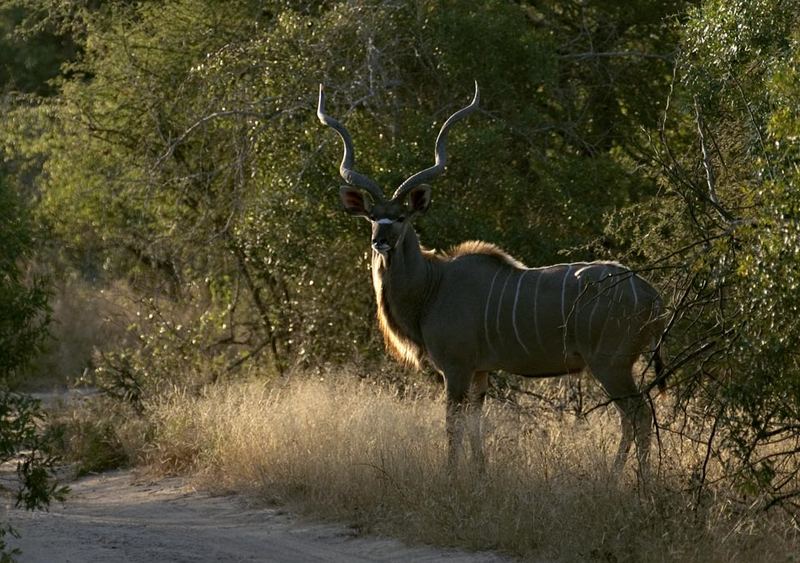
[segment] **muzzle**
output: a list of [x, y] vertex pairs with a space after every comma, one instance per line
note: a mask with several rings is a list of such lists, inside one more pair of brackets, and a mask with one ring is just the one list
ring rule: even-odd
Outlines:
[[385, 255], [391, 250], [392, 250], [392, 246], [383, 238], [377, 238], [372, 240], [372, 248], [380, 254]]

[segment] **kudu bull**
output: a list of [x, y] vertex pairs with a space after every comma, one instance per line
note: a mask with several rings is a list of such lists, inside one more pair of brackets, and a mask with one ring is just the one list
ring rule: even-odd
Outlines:
[[423, 250], [411, 222], [430, 207], [431, 187], [423, 183], [439, 175], [445, 168], [447, 134], [452, 125], [476, 110], [480, 94], [476, 82], [473, 102], [451, 115], [442, 126], [435, 144], [435, 165], [408, 177], [387, 200], [377, 183], [355, 171], [352, 138], [342, 124], [325, 113], [323, 86], [319, 86], [318, 119], [338, 133], [345, 147], [339, 173], [348, 185], [340, 188], [341, 201], [349, 214], [367, 218], [372, 226], [372, 277], [377, 300], [379, 324], [387, 347], [399, 360], [418, 366], [424, 356], [445, 376], [447, 401], [446, 418], [449, 464], [455, 464], [460, 452], [465, 421], [475, 462], [484, 465], [480, 412], [487, 392], [489, 370], [500, 370], [531, 377], [557, 376], [578, 372], [588, 367], [616, 405], [623, 428], [615, 463], [617, 475], [624, 464], [631, 445], [635, 439], [640, 467], [645, 468], [650, 442], [652, 410], [634, 381], [633, 366], [642, 353], [651, 351], [657, 374], [663, 369], [656, 342], [663, 328], [662, 302], [656, 290], [639, 276], [616, 262], [569, 263], [529, 269], [495, 246], [480, 241], [465, 242], [443, 255]]

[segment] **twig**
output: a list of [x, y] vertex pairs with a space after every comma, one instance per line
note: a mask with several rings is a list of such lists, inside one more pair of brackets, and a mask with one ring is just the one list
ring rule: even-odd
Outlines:
[[704, 123], [701, 115], [699, 102], [697, 96], [694, 97], [695, 120], [697, 128], [703, 160], [703, 164], [705, 171], [708, 190], [708, 200], [726, 222], [730, 222], [733, 218], [729, 212], [723, 208], [719, 201], [716, 191], [716, 178], [711, 157], [705, 142]]
[[639, 51], [608, 51], [602, 52], [588, 51], [590, 52], [563, 54], [558, 57], [562, 59], [572, 59], [583, 60], [597, 58], [642, 58], [657, 59], [672, 62], [676, 58], [675, 53], [669, 54], [665, 54], [647, 53]]

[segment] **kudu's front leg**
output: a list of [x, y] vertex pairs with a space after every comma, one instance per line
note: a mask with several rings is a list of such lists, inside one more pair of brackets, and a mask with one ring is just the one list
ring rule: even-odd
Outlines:
[[469, 397], [469, 391], [472, 378], [472, 373], [454, 370], [445, 370], [446, 394], [446, 423], [447, 445], [447, 457], [448, 467], [451, 471], [457, 466], [458, 460], [461, 455], [466, 410]]
[[448, 443], [448, 469], [455, 469], [462, 452], [463, 436], [466, 427], [468, 434], [473, 461], [479, 470], [483, 470], [485, 463], [483, 448], [482, 425], [482, 408], [488, 386], [488, 373], [459, 370], [450, 370], [445, 372], [447, 400], [446, 421], [446, 427]]
[[473, 462], [477, 468], [482, 472], [485, 468], [485, 457], [483, 449], [483, 445], [482, 410], [488, 387], [488, 372], [476, 372], [473, 377], [472, 384], [469, 395], [469, 403], [467, 415], [468, 432], [470, 441]]

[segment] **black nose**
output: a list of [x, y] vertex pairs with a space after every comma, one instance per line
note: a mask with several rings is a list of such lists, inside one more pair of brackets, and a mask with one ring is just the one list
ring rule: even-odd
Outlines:
[[391, 248], [386, 238], [380, 237], [376, 237], [372, 242], [372, 248], [379, 253], [383, 253], [388, 252]]

